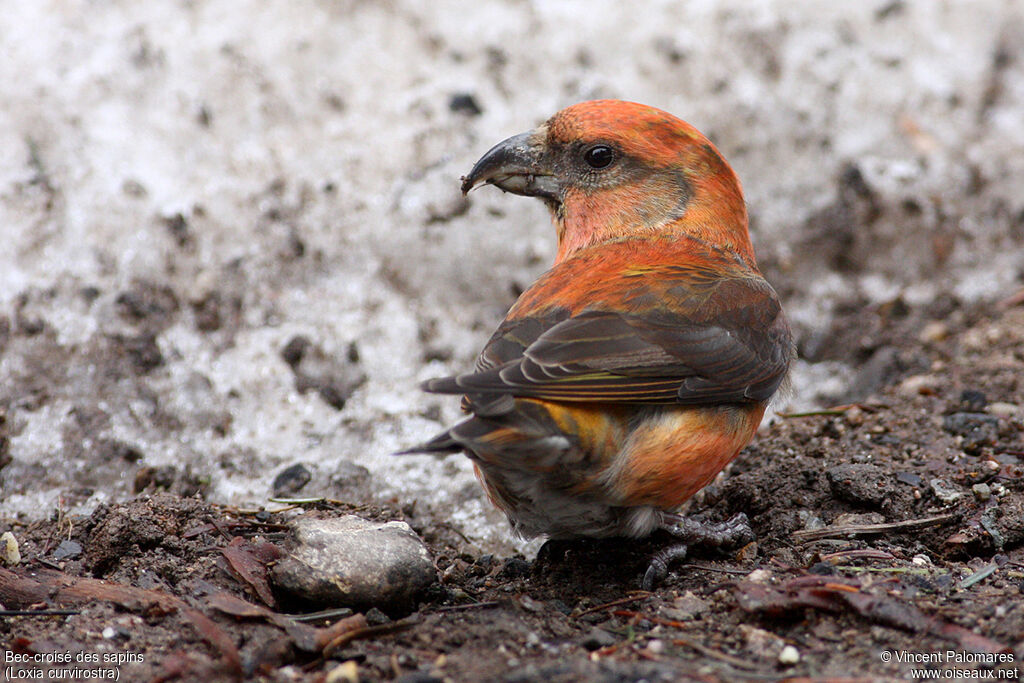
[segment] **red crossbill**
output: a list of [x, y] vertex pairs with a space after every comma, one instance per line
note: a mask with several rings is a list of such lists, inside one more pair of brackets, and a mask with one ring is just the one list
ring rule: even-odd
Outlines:
[[[793, 352], [790, 330], [777, 296], [757, 269], [740, 182], [729, 165], [709, 140], [689, 124], [661, 110], [634, 103], [605, 100], [579, 103], [558, 113], [537, 129], [505, 140], [486, 153], [463, 180], [464, 193], [485, 182], [512, 193], [541, 198], [550, 209], [559, 242], [554, 266], [520, 296], [482, 351], [473, 372], [426, 382], [428, 392], [461, 394], [468, 417], [430, 441], [407, 451], [441, 454], [463, 451], [469, 456], [490, 501], [506, 514], [514, 530], [523, 537], [641, 537], [663, 527], [687, 542], [723, 543], [753, 537], [742, 514], [723, 524], [702, 526], [673, 513], [711, 480], [751, 441], [770, 399], [786, 378]], [[648, 586], [686, 547], [675, 547], [657, 556], [644, 581]]]

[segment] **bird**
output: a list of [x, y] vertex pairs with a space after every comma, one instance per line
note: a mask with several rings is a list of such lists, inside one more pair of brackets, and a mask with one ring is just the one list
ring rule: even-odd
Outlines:
[[434, 438], [401, 452], [443, 455], [462, 452], [469, 457], [488, 499], [505, 514], [514, 532], [524, 538], [643, 537], [664, 528], [679, 541], [653, 556], [642, 583], [649, 590], [695, 542], [723, 546], [754, 540], [744, 512], [722, 523], [700, 523], [678, 514], [681, 506], [709, 482], [751, 441], [773, 396], [785, 386], [794, 351], [791, 331], [777, 294], [758, 270], [740, 180], [716, 147], [691, 124], [652, 106], [617, 100], [592, 100], [566, 107], [535, 129], [503, 140], [485, 153], [462, 180], [462, 193], [490, 184], [506, 192], [540, 199], [549, 208], [558, 241], [554, 265], [520, 295], [479, 355], [473, 371], [424, 382], [425, 392], [461, 395], [466, 417]]

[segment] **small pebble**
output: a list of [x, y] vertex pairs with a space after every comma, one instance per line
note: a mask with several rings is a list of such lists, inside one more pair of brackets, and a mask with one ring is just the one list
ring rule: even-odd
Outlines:
[[937, 499], [944, 503], [949, 504], [953, 503], [960, 499], [963, 494], [948, 482], [940, 478], [930, 480], [930, 486]]
[[843, 464], [828, 469], [825, 473], [833, 493], [838, 497], [849, 502], [874, 505], [880, 503], [891, 495], [889, 475], [878, 466], [866, 464]]
[[64, 539], [53, 552], [53, 559], [57, 561], [68, 559], [73, 559], [81, 555], [83, 548], [78, 542], [72, 540]]
[[962, 410], [969, 412], [978, 412], [984, 410], [988, 402], [986, 395], [982, 391], [970, 389], [966, 389], [961, 392], [960, 401], [960, 406]]
[[369, 626], [378, 626], [390, 623], [391, 619], [377, 608], [373, 607], [368, 610], [365, 614], [366, 621]]
[[979, 452], [983, 447], [995, 445], [998, 437], [998, 418], [987, 413], [971, 412], [958, 412], [946, 416], [943, 421], [943, 429], [952, 434], [962, 437], [960, 445], [965, 452], [974, 454]]
[[529, 612], [538, 613], [543, 612], [545, 609], [544, 603], [536, 600], [525, 594], [519, 598], [520, 605]]
[[778, 657], [779, 663], [786, 666], [791, 666], [797, 664], [800, 660], [800, 654], [796, 647], [787, 644], [781, 651]]
[[359, 679], [357, 662], [353, 660], [349, 660], [332, 669], [327, 675], [325, 679], [325, 683], [358, 683]]
[[825, 528], [826, 524], [817, 514], [808, 510], [802, 509], [798, 511], [798, 518], [803, 524], [803, 529], [809, 530]]
[[931, 321], [924, 326], [919, 334], [919, 340], [923, 343], [935, 343], [943, 340], [949, 336], [949, 329], [947, 324], [941, 321]]
[[771, 632], [745, 624], [739, 624], [739, 630], [746, 642], [747, 649], [755, 656], [766, 659], [776, 658], [785, 646], [785, 642], [778, 636]]
[[531, 570], [531, 566], [529, 562], [520, 557], [513, 557], [506, 560], [498, 575], [498, 579], [515, 579], [524, 577], [529, 575]]
[[898, 388], [899, 392], [906, 396], [927, 395], [933, 395], [936, 391], [940, 383], [938, 377], [931, 375], [914, 375], [905, 379], [900, 383]]
[[2, 557], [3, 563], [9, 566], [18, 565], [21, 561], [21, 557], [18, 543], [12, 532], [8, 531], [0, 535], [0, 557]]
[[397, 678], [393, 679], [393, 683], [442, 683], [444, 679], [438, 675], [434, 675], [434, 673], [430, 673], [419, 671], [415, 671], [406, 673]]
[[916, 487], [921, 485], [923, 481], [922, 477], [915, 473], [911, 472], [896, 472], [896, 481]]
[[283, 497], [296, 494], [311, 480], [312, 475], [309, 469], [303, 463], [296, 463], [286, 468], [277, 474], [272, 483], [272, 489], [274, 497]]
[[661, 614], [667, 619], [675, 621], [685, 621], [695, 619], [697, 616], [706, 612], [710, 609], [708, 603], [690, 591], [688, 591], [673, 601], [670, 606], [666, 607], [661, 610]]
[[973, 351], [980, 351], [985, 349], [989, 345], [983, 332], [976, 327], [965, 332], [960, 339], [961, 346], [966, 350]]
[[987, 409], [988, 413], [1001, 417], [1011, 418], [1020, 414], [1021, 410], [1020, 406], [1012, 403], [1004, 402], [995, 402], [988, 404]]
[[101, 634], [104, 639], [114, 639], [118, 634], [117, 630], [110, 626], [106, 626], [102, 631]]
[[972, 485], [972, 491], [977, 499], [980, 501], [988, 501], [991, 497], [991, 490], [988, 484], [982, 483]]
[[579, 641], [581, 646], [589, 651], [593, 651], [605, 647], [607, 647], [616, 643], [616, 639], [614, 635], [602, 629], [595, 627]]
[[472, 94], [468, 93], [459, 93], [451, 96], [449, 100], [449, 107], [451, 111], [464, 114], [471, 116], [477, 116], [482, 113], [482, 109]]
[[746, 576], [746, 580], [756, 583], [767, 583], [771, 577], [771, 572], [765, 569], [756, 569]]

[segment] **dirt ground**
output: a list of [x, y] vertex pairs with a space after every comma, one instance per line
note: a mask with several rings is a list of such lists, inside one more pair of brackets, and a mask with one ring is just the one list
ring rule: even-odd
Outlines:
[[[71, 517], [56, 509], [49, 519], [11, 527], [20, 544], [21, 564], [0, 572], [0, 600], [8, 610], [67, 609], [71, 613], [42, 616], [7, 613], [0, 622], [7, 657], [50, 653], [93, 654], [123, 680], [400, 681], [577, 681], [898, 680], [929, 668], [945, 676], [1014, 678], [1024, 650], [1024, 311], [1019, 297], [1001, 305], [964, 307], [952, 300], [922, 308], [900, 306], [860, 310], [833, 325], [830, 349], [861, 354], [865, 331], [887, 362], [859, 366], [882, 387], [861, 400], [827, 410], [778, 417], [689, 508], [690, 516], [717, 521], [742, 511], [749, 516], [758, 540], [736, 552], [695, 549], [651, 594], [638, 589], [647, 558], [669, 540], [547, 543], [534, 559], [483, 554], [452, 525], [399, 499], [373, 507], [333, 499], [275, 512], [215, 506], [202, 500], [202, 489], [170, 493], [155, 479], [133, 501], [102, 507], [89, 517]], [[339, 622], [339, 615], [301, 627], [280, 615], [308, 613], [325, 607], [289, 604], [266, 583], [265, 570], [294, 515], [338, 515], [347, 511], [372, 519], [404, 519], [424, 538], [434, 557], [439, 578], [410, 612], [386, 614], [374, 608], [312, 638], [312, 628]], [[9, 672], [37, 670], [39, 666], [15, 662]], [[907, 663], [914, 655], [942, 662]]]

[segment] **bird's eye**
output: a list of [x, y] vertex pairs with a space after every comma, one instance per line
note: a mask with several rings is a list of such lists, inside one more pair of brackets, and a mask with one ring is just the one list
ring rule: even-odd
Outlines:
[[606, 145], [596, 145], [589, 148], [584, 152], [583, 157], [586, 164], [594, 169], [602, 169], [607, 167], [614, 161], [615, 155], [614, 150], [610, 147]]

